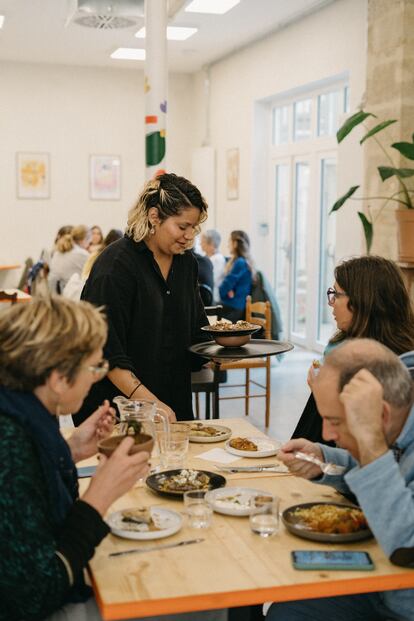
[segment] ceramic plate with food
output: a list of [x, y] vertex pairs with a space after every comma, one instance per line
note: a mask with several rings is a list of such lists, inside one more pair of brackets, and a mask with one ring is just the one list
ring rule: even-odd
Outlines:
[[226, 440], [230, 437], [232, 432], [230, 428], [220, 425], [212, 425], [199, 422], [192, 422], [190, 425], [190, 437], [189, 435], [190, 442], [201, 443], [212, 443]]
[[226, 479], [219, 474], [203, 470], [187, 469], [175, 469], [150, 475], [146, 480], [147, 487], [160, 494], [175, 497], [182, 497], [185, 491], [191, 491], [195, 490], [206, 491], [222, 487], [226, 484]]
[[182, 516], [175, 511], [159, 507], [136, 507], [111, 513], [106, 519], [112, 533], [123, 538], [139, 540], [148, 540], [164, 538], [174, 534], [180, 530], [182, 526]]
[[289, 532], [303, 538], [316, 541], [334, 543], [340, 543], [357, 541], [373, 537], [365, 517], [361, 509], [354, 505], [348, 505], [331, 502], [318, 502], [316, 503], [303, 503], [287, 508], [282, 515], [282, 521]]
[[281, 445], [281, 443], [275, 440], [265, 437], [244, 436], [242, 437], [234, 437], [227, 441], [225, 445], [225, 450], [230, 453], [240, 457], [255, 458], [261, 458], [276, 455]]
[[238, 516], [249, 516], [255, 504], [265, 501], [272, 498], [268, 493], [262, 490], [252, 488], [236, 487], [212, 490], [206, 494], [206, 498], [215, 512], [227, 515]]

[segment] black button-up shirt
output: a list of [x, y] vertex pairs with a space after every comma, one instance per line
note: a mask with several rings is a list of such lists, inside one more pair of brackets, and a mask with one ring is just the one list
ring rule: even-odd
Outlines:
[[[174, 256], [168, 278], [164, 279], [152, 253], [144, 242], [137, 243], [125, 237], [111, 245], [97, 258], [82, 293], [82, 298], [98, 306], [104, 306], [107, 314], [109, 330], [104, 352], [112, 368], [116, 367], [131, 370], [148, 389], [174, 410], [178, 420], [192, 419], [191, 386], [191, 369], [200, 368], [203, 360], [192, 356], [188, 351], [189, 345], [209, 339], [199, 328], [208, 324], [198, 289], [198, 273], [197, 262], [190, 252]], [[111, 399], [121, 392], [106, 378], [93, 386], [80, 412], [74, 418], [77, 425], [95, 410], [104, 398]]]

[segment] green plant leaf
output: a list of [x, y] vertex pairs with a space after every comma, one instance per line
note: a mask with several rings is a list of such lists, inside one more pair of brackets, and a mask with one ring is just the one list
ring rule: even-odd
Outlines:
[[338, 210], [355, 192], [360, 186], [359, 185], [357, 186], [352, 186], [347, 192], [347, 193], [337, 200], [331, 209], [329, 213], [330, 214]]
[[393, 176], [396, 176], [401, 178], [405, 178], [409, 177], [414, 176], [414, 169], [404, 168], [397, 168], [381, 166], [377, 168], [382, 180], [383, 181]]
[[376, 118], [375, 114], [365, 112], [362, 110], [356, 113], [347, 119], [339, 129], [336, 135], [338, 144], [358, 125], [364, 121], [367, 117], [372, 116]]
[[361, 146], [369, 137], [370, 137], [381, 131], [390, 125], [398, 121], [396, 120], [387, 120], [377, 125], [368, 132], [360, 141]]
[[414, 143], [404, 142], [398, 142], [400, 143], [395, 143], [391, 145], [393, 149], [394, 148], [398, 151], [405, 157], [410, 160], [414, 160]]
[[372, 244], [373, 238], [373, 225], [371, 221], [370, 222], [363, 212], [357, 212], [363, 227], [367, 251], [369, 255]]

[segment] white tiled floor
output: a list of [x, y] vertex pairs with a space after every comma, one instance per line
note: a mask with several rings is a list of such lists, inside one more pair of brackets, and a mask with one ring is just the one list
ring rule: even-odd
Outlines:
[[[294, 429], [309, 395], [309, 390], [306, 380], [308, 369], [313, 359], [321, 356], [314, 352], [296, 347], [293, 351], [285, 354], [280, 362], [273, 361], [271, 375], [271, 405], [270, 426], [267, 432], [270, 436], [282, 441], [288, 440]], [[220, 419], [244, 416], [244, 400], [220, 400]], [[264, 411], [265, 407], [264, 399], [251, 399], [251, 413], [248, 420], [257, 427], [264, 431]], [[228, 372], [228, 384], [240, 383], [244, 382], [244, 371], [237, 370]], [[264, 384], [264, 369], [251, 370], [251, 377]], [[221, 394], [228, 396], [232, 394], [243, 394], [243, 387], [223, 389]], [[203, 396], [200, 395], [200, 416], [204, 418], [204, 405]], [[258, 387], [254, 390], [261, 391]]]

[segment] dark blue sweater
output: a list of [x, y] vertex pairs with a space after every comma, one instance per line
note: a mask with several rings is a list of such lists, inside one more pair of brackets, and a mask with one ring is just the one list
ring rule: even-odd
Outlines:
[[[227, 273], [219, 288], [221, 302], [227, 306], [238, 309], [244, 309], [246, 304], [246, 296], [251, 295], [252, 285], [252, 275], [246, 260], [240, 257], [235, 260], [229, 273]], [[234, 293], [234, 297], [230, 298], [227, 294], [232, 290]]]

